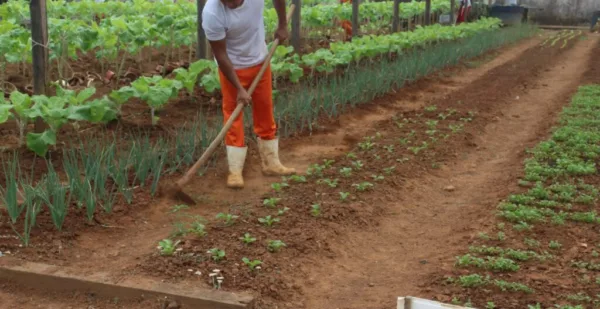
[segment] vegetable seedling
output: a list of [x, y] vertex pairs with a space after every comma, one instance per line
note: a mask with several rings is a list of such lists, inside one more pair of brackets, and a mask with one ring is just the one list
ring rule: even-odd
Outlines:
[[278, 218], [274, 218], [270, 215], [267, 216], [263, 218], [259, 218], [258, 221], [263, 224], [269, 227], [270, 227], [274, 224], [280, 222], [280, 219]]
[[217, 248], [213, 248], [209, 250], [206, 252], [210, 254], [212, 259], [217, 262], [223, 260], [226, 256], [226, 252]]
[[279, 240], [269, 240], [268, 245], [268, 249], [269, 251], [274, 253], [280, 251], [281, 248], [286, 247], [286, 245], [283, 241]]
[[347, 201], [348, 197], [349, 199], [350, 193], [348, 192], [339, 192], [341, 202], [342, 201]]
[[339, 171], [342, 176], [346, 177], [350, 177], [352, 174], [352, 168], [348, 167], [343, 167], [345, 168], [340, 169], [340, 171]]
[[352, 165], [356, 170], [361, 170], [364, 165], [362, 162], [363, 161], [354, 161], [353, 160]]
[[363, 192], [368, 190], [374, 187], [375, 186], [371, 183], [367, 182], [363, 182], [359, 184], [353, 184], [352, 186], [356, 188], [359, 192]]
[[387, 175], [391, 175], [394, 170], [395, 170], [396, 166], [390, 166], [392, 167], [384, 168], [384, 173]]
[[171, 256], [175, 253], [177, 245], [181, 242], [179, 240], [175, 242], [174, 242], [170, 239], [165, 239], [161, 241], [160, 240], [158, 249], [160, 250], [161, 255], [166, 256]]
[[279, 198], [271, 197], [273, 198], [265, 199], [262, 204], [268, 208], [275, 208], [281, 199]]
[[245, 233], [244, 236], [239, 238], [243, 242], [247, 245], [248, 245], [256, 241], [257, 240], [256, 238], [251, 236], [249, 233]]
[[282, 208], [284, 209], [279, 209], [278, 212], [278, 216], [282, 216], [283, 215], [290, 210], [289, 209], [288, 207], [287, 207]]
[[283, 183], [273, 183], [271, 186], [274, 191], [278, 192], [282, 191], [285, 187], [290, 187], [288, 186], [290, 185], [285, 182], [281, 182]]
[[230, 214], [220, 213], [215, 217], [218, 219], [223, 220], [226, 226], [230, 226], [234, 224], [235, 222], [239, 217], [240, 216]]
[[306, 177], [301, 175], [292, 175], [291, 177], [290, 175], [290, 180], [291, 180], [298, 183], [303, 183], [307, 182]]
[[382, 181], [386, 178], [382, 175], [378, 175], [375, 174], [371, 175], [371, 178], [375, 181]]
[[312, 216], [316, 217], [320, 216], [321, 212], [321, 209], [320, 204], [313, 204], [311, 207], [311, 212], [310, 210]]
[[249, 270], [258, 270], [260, 269], [260, 265], [262, 265], [262, 261], [258, 260], [251, 260], [245, 257], [243, 258], [242, 259], [243, 263], [251, 269]]

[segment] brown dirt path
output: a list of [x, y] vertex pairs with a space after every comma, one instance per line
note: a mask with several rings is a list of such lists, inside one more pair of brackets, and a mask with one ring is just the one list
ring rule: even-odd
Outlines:
[[[577, 42], [574, 48], [553, 59], [542, 72], [513, 70], [514, 77], [519, 83], [518, 88], [502, 89], [506, 85], [494, 83], [494, 72], [490, 72], [481, 79], [489, 82], [488, 88], [481, 89], [482, 84], [470, 85], [471, 99], [476, 101], [478, 96], [496, 94], [497, 104], [503, 106], [495, 122], [489, 123], [473, 141], [476, 146], [469, 151], [458, 155], [457, 159], [437, 172], [421, 178], [409, 180], [405, 187], [396, 194], [398, 200], [385, 206], [390, 211], [377, 227], [368, 231], [351, 231], [337, 239], [334, 260], [317, 260], [309, 267], [311, 275], [305, 283], [305, 307], [310, 309], [349, 308], [371, 309], [394, 308], [396, 296], [419, 296], [423, 289], [422, 285], [428, 274], [453, 264], [454, 254], [464, 249], [465, 240], [475, 236], [479, 229], [488, 223], [497, 202], [504, 197], [516, 183], [515, 179], [522, 168], [522, 161], [525, 149], [545, 137], [557, 114], [578, 86], [600, 36], [591, 36], [586, 40]], [[535, 61], [529, 56], [507, 65], [528, 68], [522, 61]]]

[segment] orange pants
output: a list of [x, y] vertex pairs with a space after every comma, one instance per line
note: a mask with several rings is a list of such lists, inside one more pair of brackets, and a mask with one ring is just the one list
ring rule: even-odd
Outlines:
[[351, 37], [352, 37], [352, 24], [350, 21], [346, 20], [342, 20], [340, 24], [341, 27], [345, 30], [346, 38], [347, 39]]
[[[277, 127], [274, 119], [272, 93], [272, 76], [270, 65], [265, 71], [252, 96], [252, 111], [253, 115], [254, 131], [257, 136], [264, 140], [273, 140], [276, 136]], [[222, 109], [224, 117], [224, 123], [228, 120], [237, 106], [237, 90], [233, 84], [229, 82], [223, 73], [219, 70], [220, 81], [223, 100], [223, 104]], [[225, 138], [225, 142], [226, 146], [245, 147], [245, 140], [243, 118], [243, 112], [233, 123]], [[236, 74], [243, 88], [248, 89], [261, 68], [262, 64], [248, 68], [236, 70]]]

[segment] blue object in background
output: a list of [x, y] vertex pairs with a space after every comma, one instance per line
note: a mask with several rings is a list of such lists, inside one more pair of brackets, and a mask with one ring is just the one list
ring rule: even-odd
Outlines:
[[596, 11], [592, 14], [591, 23], [590, 31], [592, 31], [595, 26], [600, 18], [600, 11]]
[[522, 23], [527, 15], [527, 8], [520, 6], [501, 6], [495, 5], [490, 8], [489, 16], [498, 18], [502, 20], [503, 24], [508, 25], [518, 24]]

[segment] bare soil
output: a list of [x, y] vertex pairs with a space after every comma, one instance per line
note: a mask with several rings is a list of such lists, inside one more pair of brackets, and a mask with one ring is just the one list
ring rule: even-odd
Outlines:
[[[213, 268], [223, 269], [226, 279], [224, 290], [253, 290], [259, 298], [258, 308], [392, 308], [396, 297], [402, 295], [423, 295], [446, 299], [446, 294], [438, 295], [424, 285], [452, 265], [453, 254], [460, 251], [476, 232], [491, 224], [495, 203], [513, 188], [521, 168], [525, 148], [545, 137], [557, 113], [581, 81], [598, 38], [594, 36], [585, 41], [573, 41], [565, 48], [541, 48], [537, 37], [489, 54], [456, 68], [445, 70], [377, 100], [331, 125], [324, 133], [282, 141], [283, 162], [304, 171], [311, 163], [320, 163], [325, 158], [335, 160], [334, 167], [325, 169], [323, 177], [307, 177], [308, 183], [289, 182], [290, 187], [275, 193], [269, 186], [281, 179], [262, 177], [258, 158], [253, 150], [247, 161], [245, 173], [247, 187], [241, 191], [226, 190], [223, 184], [226, 170], [223, 162], [211, 173], [195, 180], [188, 190], [201, 199], [201, 204], [194, 208], [172, 213], [172, 201], [154, 202], [144, 195], [139, 208], [121, 209], [119, 219], [101, 218], [102, 225], [73, 230], [71, 237], [48, 239], [26, 250], [13, 243], [9, 249], [16, 257], [66, 266], [80, 274], [109, 271], [115, 283], [123, 278], [152, 277], [188, 285], [208, 281], [193, 274], [198, 269], [206, 276]], [[52, 308], [91, 306], [95, 308], [161, 308], [149, 300], [140, 304], [91, 299], [86, 295], [51, 295], [38, 291], [34, 292], [6, 283], [0, 295], [10, 305], [1, 308]], [[235, 225], [208, 224], [206, 237], [186, 236], [181, 246], [184, 250], [173, 257], [158, 256], [156, 243], [173, 232], [175, 222], [190, 222], [181, 214], [200, 215], [211, 220], [219, 212], [239, 215]], [[277, 209], [290, 208], [272, 228], [263, 227], [256, 219], [268, 215], [277, 216]], [[267, 251], [266, 240], [281, 239], [288, 245], [276, 254]], [[206, 252], [210, 248], [221, 248], [228, 254], [224, 261], [214, 262]], [[261, 271], [250, 271], [241, 261], [242, 257], [262, 260]], [[373, 136], [374, 151], [355, 149], [365, 136]], [[272, 197], [282, 198], [276, 210], [264, 208], [262, 200]], [[258, 239], [255, 244], [245, 247], [238, 238], [247, 232]], [[339, 168], [355, 167], [353, 180], [341, 177]], [[336, 189], [316, 182], [319, 178], [339, 179]], [[374, 183], [373, 191], [360, 192], [353, 184]], [[311, 216], [311, 206], [317, 202], [321, 207], [320, 217]], [[427, 141], [429, 147], [415, 154], [409, 147], [416, 147]], [[339, 202], [339, 191], [351, 193], [347, 203]], [[437, 106], [436, 112], [426, 112], [422, 107]], [[358, 160], [365, 165], [359, 171], [353, 163]], [[356, 153], [357, 159], [345, 157], [350, 150]], [[394, 170], [389, 176], [384, 169], [393, 166]], [[433, 129], [428, 121], [438, 121]], [[372, 175], [385, 177], [379, 182]]]

